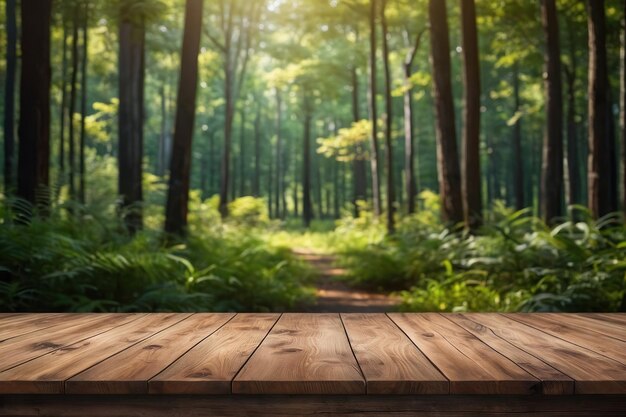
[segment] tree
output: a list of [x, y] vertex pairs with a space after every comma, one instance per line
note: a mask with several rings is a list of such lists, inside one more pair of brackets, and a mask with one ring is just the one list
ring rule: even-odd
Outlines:
[[76, 165], [75, 158], [76, 154], [75, 147], [76, 143], [75, 136], [75, 128], [74, 117], [76, 106], [78, 69], [79, 61], [78, 41], [79, 29], [79, 3], [75, 2], [73, 8], [73, 20], [72, 41], [70, 86], [69, 113], [68, 159], [69, 179], [69, 195], [71, 199], [75, 199], [76, 195], [75, 179], [76, 169]]
[[15, 108], [15, 78], [17, 58], [17, 33], [16, 10], [16, 0], [6, 0], [5, 8], [6, 16], [6, 32], [7, 38], [5, 88], [4, 101], [4, 188], [5, 196], [14, 190], [14, 161], [13, 161], [15, 150], [14, 142], [15, 134], [14, 128]]
[[231, 166], [232, 129], [237, 101], [240, 95], [250, 57], [252, 38], [258, 17], [262, 7], [262, 1], [251, 2], [250, 7], [244, 6], [240, 0], [219, 0], [217, 21], [210, 28], [217, 27], [222, 39], [212, 30], [206, 29], [205, 34], [221, 54], [223, 67], [224, 81], [225, 118], [224, 123], [224, 145], [221, 172], [220, 197], [219, 210], [222, 217], [228, 217], [228, 191], [231, 184]]
[[[404, 122], [405, 144], [405, 186], [407, 198], [407, 211], [410, 215], [415, 212], [415, 198], [417, 187], [415, 181], [415, 160], [413, 140], [414, 139], [413, 106], [412, 95], [413, 91], [411, 79], [413, 63], [421, 42], [425, 30], [420, 30], [413, 45], [407, 54], [403, 62], [404, 78], [404, 92], [403, 96], [404, 102]], [[408, 45], [409, 39], [408, 31], [405, 31], [405, 41]]]
[[[622, 31], [621, 36], [620, 59], [620, 117], [622, 162], [623, 170], [622, 187], [623, 197], [622, 208], [626, 216], [626, 1], [624, 1], [622, 11]], [[626, 306], [626, 294], [622, 305]]]
[[89, 2], [85, 1], [83, 5], [84, 9], [82, 36], [81, 88], [81, 113], [80, 126], [79, 149], [79, 190], [78, 194], [80, 203], [85, 205], [86, 199], [86, 174], [85, 157], [86, 135], [87, 98], [88, 76], [87, 68], [88, 64], [88, 39], [89, 17]]
[[370, 28], [370, 56], [369, 60], [370, 70], [369, 74], [370, 78], [369, 107], [371, 123], [371, 135], [370, 140], [372, 193], [374, 213], [378, 216], [381, 214], [380, 177], [378, 166], [379, 157], [378, 152], [378, 137], [377, 118], [378, 120], [376, 98], [377, 94], [376, 55], [376, 30], [377, 0], [370, 0], [369, 24]]
[[386, 216], [386, 221], [387, 233], [392, 234], [395, 230], [395, 222], [394, 218], [395, 210], [395, 197], [393, 175], [393, 159], [392, 136], [393, 112], [393, 108], [390, 65], [389, 59], [388, 30], [387, 20], [385, 15], [385, 11], [387, 4], [387, 0], [382, 0], [380, 15], [382, 31], [382, 50], [384, 66], [385, 92], [385, 133], [384, 131], [386, 149], [385, 156], [386, 157], [385, 168], [387, 181], [386, 192], [386, 203], [387, 207]]
[[119, 171], [118, 188], [121, 199], [121, 213], [128, 232], [133, 234], [142, 228], [143, 220], [141, 205], [143, 198], [142, 178], [144, 99], [145, 58], [145, 24], [146, 16], [140, 11], [133, 10], [133, 2], [121, 3], [119, 30], [119, 111], [118, 124], [119, 140], [118, 161]]
[[191, 149], [194, 123], [198, 72], [198, 56], [200, 49], [200, 43], [202, 20], [202, 10], [203, 0], [187, 0], [185, 11], [185, 25], [182, 49], [181, 65], [178, 94], [174, 135], [166, 213], [165, 229], [166, 233], [182, 235], [185, 231], [187, 219], [191, 158]]
[[39, 205], [45, 212], [49, 204], [47, 187], [49, 186], [50, 126], [50, 92], [51, 76], [50, 53], [50, 31], [52, 0], [42, 0], [37, 2], [27, 1], [21, 1], [21, 8], [22, 38], [21, 42], [22, 60], [20, 82], [20, 115], [18, 131], [19, 139], [17, 195], [33, 204]]
[[544, 79], [545, 88], [546, 126], [543, 144], [542, 159], [541, 196], [541, 214], [546, 222], [551, 222], [562, 215], [563, 173], [563, 114], [559, 32], [558, 19], [555, 0], [542, 0], [541, 6], [542, 22], [546, 44], [544, 55], [545, 74]]
[[456, 136], [454, 109], [452, 94], [450, 60], [450, 52], [446, 5], [444, 0], [429, 0], [429, 6], [431, 57], [433, 84], [433, 96], [435, 107], [436, 120], [437, 162], [440, 193], [442, 204], [442, 216], [445, 222], [458, 223], [464, 220], [463, 206], [461, 192], [461, 181]]
[[309, 227], [311, 221], [313, 217], [313, 211], [311, 197], [311, 131], [312, 105], [306, 91], [303, 100], [304, 131], [303, 150], [302, 176], [303, 198], [303, 219], [305, 227]]
[[463, 66], [464, 104], [463, 113], [463, 144], [464, 148], [463, 159], [463, 197], [466, 226], [473, 231], [480, 225], [482, 216], [482, 203], [480, 163], [480, 69], [475, 4], [473, 0], [461, 0], [461, 15]]
[[589, 0], [587, 4], [588, 12], [589, 57], [588, 84], [589, 149], [588, 164], [588, 193], [589, 207], [594, 217], [600, 217], [616, 210], [612, 203], [612, 195], [615, 178], [612, 178], [610, 164], [607, 158], [613, 157], [609, 152], [609, 143], [610, 138], [607, 126], [607, 119], [609, 112], [606, 43], [604, 0]]

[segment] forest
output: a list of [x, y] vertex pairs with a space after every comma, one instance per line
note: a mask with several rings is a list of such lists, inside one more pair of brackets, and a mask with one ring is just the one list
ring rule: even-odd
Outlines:
[[311, 311], [319, 291], [319, 267], [298, 254], [302, 251], [325, 257], [342, 272], [333, 278], [347, 288], [384, 294], [402, 311], [626, 311], [626, 1], [607, 0], [0, 0], [0, 65], [3, 183], [0, 199], [0, 311]]

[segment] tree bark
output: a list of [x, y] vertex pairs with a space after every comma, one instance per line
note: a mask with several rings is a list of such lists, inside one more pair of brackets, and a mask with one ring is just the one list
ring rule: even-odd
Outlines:
[[62, 53], [61, 88], [61, 99], [59, 119], [60, 119], [59, 143], [58, 154], [59, 174], [57, 188], [57, 199], [60, 194], [62, 186], [64, 185], [66, 180], [65, 174], [65, 129], [67, 117], [67, 45], [69, 36], [68, 31], [68, 26], [67, 21], [63, 21]]
[[257, 110], [255, 119], [254, 130], [255, 151], [254, 160], [254, 165], [255, 173], [253, 181], [253, 194], [256, 198], [260, 196], [261, 170], [261, 105], [260, 102], [257, 106]]
[[385, 86], [385, 140], [386, 150], [385, 155], [386, 159], [385, 168], [387, 180], [386, 193], [386, 225], [388, 234], [393, 234], [395, 230], [395, 186], [393, 176], [393, 158], [392, 135], [393, 111], [393, 104], [391, 92], [392, 86], [389, 58], [389, 51], [387, 35], [388, 33], [387, 21], [385, 15], [387, 0], [382, 0], [381, 9], [382, 45], [383, 60], [384, 64]]
[[200, 46], [203, 0], [186, 0], [185, 20], [181, 59], [181, 65], [178, 94], [172, 157], [170, 168], [170, 176], [166, 212], [165, 230], [167, 233], [181, 235], [185, 233], [187, 224], [191, 157], [198, 75], [198, 57]]
[[[403, 64], [405, 89], [403, 98], [404, 102], [404, 124], [405, 146], [405, 191], [407, 198], [407, 211], [409, 215], [415, 212], [415, 197], [417, 193], [417, 188], [415, 180], [415, 155], [413, 142], [414, 138], [413, 105], [412, 94], [413, 90], [410, 78], [412, 74], [412, 65], [421, 41], [424, 30], [418, 34], [416, 41], [411, 50], [407, 55]], [[406, 36], [408, 42], [408, 32]]]
[[380, 179], [378, 168], [379, 155], [377, 118], [378, 120], [376, 97], [377, 93], [376, 70], [376, 20], [377, 0], [370, 0], [370, 7], [369, 21], [370, 29], [370, 55], [369, 59], [370, 69], [370, 84], [369, 103], [371, 126], [370, 148], [371, 154], [370, 158], [371, 168], [372, 193], [374, 214], [379, 217], [381, 213], [381, 204], [380, 187], [379, 183]]
[[121, 214], [128, 232], [134, 234], [143, 227], [143, 218], [141, 204], [143, 199], [142, 182], [143, 132], [144, 106], [145, 41], [145, 25], [142, 19], [133, 20], [122, 15], [119, 31], [120, 52], [119, 61], [119, 153], [119, 174], [118, 187], [121, 198]]
[[275, 215], [278, 219], [282, 217], [281, 210], [281, 198], [282, 194], [281, 190], [282, 180], [282, 136], [281, 132], [282, 128], [282, 103], [280, 91], [277, 88], [276, 93], [276, 102], [277, 106], [276, 119], [276, 148], [275, 181], [276, 196], [275, 201]]
[[544, 80], [546, 100], [546, 128], [544, 138], [542, 156], [541, 199], [541, 215], [546, 223], [551, 223], [558, 217], [562, 216], [563, 172], [563, 112], [559, 34], [558, 19], [555, 0], [542, 0], [541, 5], [543, 26], [546, 43], [544, 56], [545, 68]]
[[[39, 207], [45, 212], [49, 206], [48, 188], [49, 184], [50, 128], [50, 92], [51, 76], [50, 53], [50, 32], [52, 0], [40, 0], [36, 2], [30, 1], [21, 1], [21, 10], [22, 38], [21, 44], [22, 60], [20, 82], [20, 114], [18, 130], [19, 142], [18, 163], [17, 196]], [[23, 215], [30, 216], [30, 212]]]
[[[521, 117], [518, 117], [513, 127], [513, 144], [512, 148], [513, 168], [513, 178], [515, 198], [515, 206], [516, 210], [522, 210], [525, 206], [524, 170], [523, 163], [521, 124]], [[514, 67], [513, 81], [514, 99], [514, 108], [516, 116], [521, 111], [519, 77], [519, 68], [517, 62]]]
[[15, 115], [15, 81], [17, 57], [17, 33], [16, 10], [16, 0], [6, 0], [5, 8], [6, 16], [6, 33], [7, 37], [5, 86], [4, 103], [4, 124], [3, 128], [4, 138], [4, 192], [7, 196], [14, 191], [15, 184], [14, 173], [15, 135], [14, 121]]
[[435, 105], [436, 121], [437, 159], [440, 196], [442, 203], [442, 216], [444, 221], [456, 224], [464, 220], [459, 162], [456, 135], [454, 108], [451, 81], [450, 54], [446, 5], [444, 0], [429, 0], [429, 7], [431, 51], [431, 59], [433, 79], [433, 96]]
[[461, 0], [463, 68], [464, 99], [463, 116], [463, 144], [464, 148], [463, 159], [463, 197], [466, 227], [474, 231], [482, 224], [482, 203], [480, 155], [480, 69], [475, 4], [474, 0]]
[[588, 8], [588, 33], [589, 37], [588, 104], [589, 151], [588, 162], [588, 191], [589, 209], [594, 217], [601, 217], [615, 210], [611, 203], [611, 168], [607, 160], [610, 147], [608, 143], [609, 137], [607, 118], [610, 109], [607, 95], [608, 91], [608, 86], [604, 0], [589, 0], [587, 4]]
[[77, 2], [74, 6], [72, 41], [71, 66], [70, 92], [69, 115], [68, 159], [69, 181], [69, 196], [72, 201], [76, 200], [76, 147], [74, 115], [76, 110], [77, 87], [79, 54], [78, 47], [79, 23], [79, 6]]
[[245, 193], [245, 184], [246, 180], [245, 165], [245, 134], [246, 112], [245, 108], [241, 110], [240, 142], [239, 145], [239, 168], [240, 172], [239, 195], [244, 197]]
[[84, 205], [86, 202], [86, 174], [85, 157], [86, 135], [86, 127], [85, 125], [87, 113], [87, 91], [88, 85], [87, 81], [88, 49], [88, 22], [89, 16], [88, 12], [89, 2], [85, 1], [84, 6], [83, 27], [82, 34], [83, 36], [82, 41], [81, 86], [81, 114], [79, 146], [79, 202]]
[[[626, 217], [626, 0], [623, 2], [622, 13], [622, 27], [620, 51], [620, 129], [622, 158], [622, 195], [623, 199], [622, 204], [622, 209]], [[626, 310], [626, 293], [625, 293], [622, 304]]]
[[[362, 201], [367, 199], [366, 168], [363, 149], [362, 145], [357, 144], [354, 151], [355, 153], [352, 165], [353, 173], [353, 182], [354, 190], [353, 199], [354, 213], [355, 217], [359, 217], [359, 212], [358, 201]], [[351, 66], [352, 97], [352, 102], [353, 122], [358, 122], [360, 119], [360, 113], [359, 108], [360, 104], [359, 99], [359, 80], [357, 70], [355, 66]]]
[[304, 125], [303, 156], [303, 160], [302, 164], [303, 168], [302, 180], [303, 198], [303, 220], [305, 227], [309, 227], [313, 216], [311, 197], [311, 157], [310, 152], [311, 120], [312, 118], [310, 106], [308, 102], [308, 98], [305, 97], [304, 112]]

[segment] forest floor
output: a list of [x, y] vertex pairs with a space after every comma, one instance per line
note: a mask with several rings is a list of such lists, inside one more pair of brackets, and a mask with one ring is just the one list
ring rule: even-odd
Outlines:
[[319, 253], [312, 249], [303, 247], [297, 247], [292, 250], [299, 258], [309, 263], [317, 273], [315, 284], [316, 292], [316, 300], [314, 304], [308, 305], [303, 308], [306, 312], [331, 312], [362, 313], [394, 311], [399, 303], [399, 298], [387, 294], [367, 291], [350, 286], [342, 277], [346, 271], [335, 266], [335, 257], [331, 254]]

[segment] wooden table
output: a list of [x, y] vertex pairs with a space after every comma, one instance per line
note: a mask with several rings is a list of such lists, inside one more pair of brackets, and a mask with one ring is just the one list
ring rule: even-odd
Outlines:
[[462, 416], [543, 415], [547, 416], [600, 415], [626, 416], [626, 314], [401, 314], [241, 314], [221, 313], [85, 314], [6, 314], [0, 314], [0, 415], [23, 416], [289, 416], [312, 415], [347, 416]]

